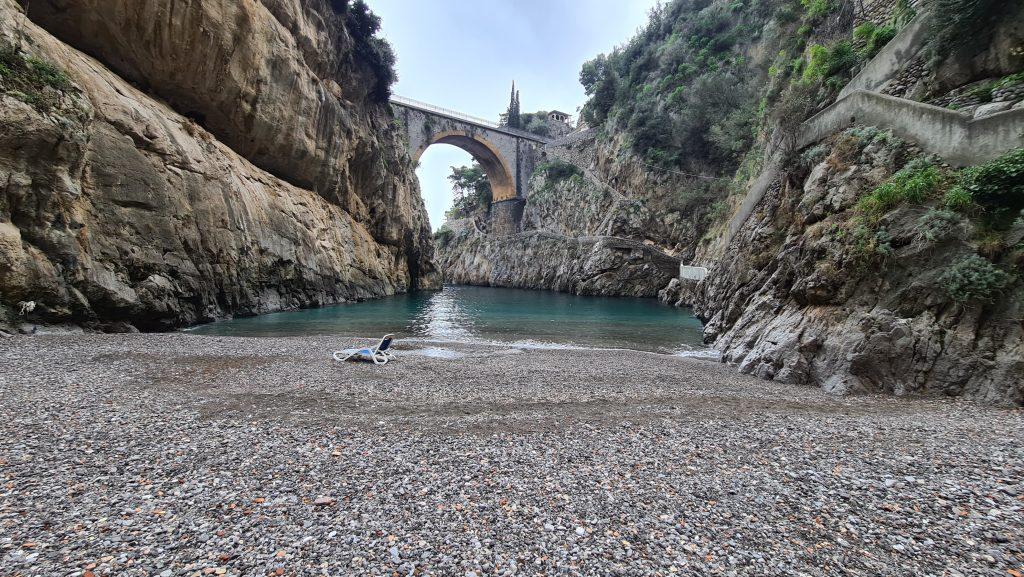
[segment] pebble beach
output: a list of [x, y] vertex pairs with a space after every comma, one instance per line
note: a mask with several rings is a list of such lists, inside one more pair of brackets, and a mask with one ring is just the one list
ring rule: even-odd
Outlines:
[[710, 360], [623, 351], [551, 350], [399, 340], [396, 360], [382, 367], [332, 362], [332, 350], [370, 344], [357, 337], [235, 338], [173, 334], [85, 335], [0, 338], [0, 576], [227, 576], [752, 575], [981, 575], [1021, 577], [1024, 561], [1024, 412], [954, 400], [828, 395], [817, 389], [756, 380]]

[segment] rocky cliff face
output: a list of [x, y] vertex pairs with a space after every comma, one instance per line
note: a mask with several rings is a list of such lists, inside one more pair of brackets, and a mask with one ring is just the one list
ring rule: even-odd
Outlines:
[[522, 232], [514, 234], [488, 234], [480, 230], [472, 218], [448, 222], [444, 231], [438, 238], [438, 265], [448, 283], [552, 290], [587, 295], [652, 297], [677, 273], [680, 261], [652, 243], [645, 243], [643, 238], [617, 236], [622, 230], [622, 224], [636, 215], [637, 205], [607, 186], [586, 175], [583, 169], [569, 164], [549, 162], [541, 165], [529, 183], [529, 193], [522, 217]]
[[[383, 295], [437, 284], [426, 218], [413, 174], [384, 104], [373, 102], [373, 79], [329, 3], [288, 1], [183, 3], [168, 1], [33, 2], [29, 20], [12, 0], [0, 0], [0, 41], [6, 48], [22, 42], [24, 55], [5, 49], [0, 100], [0, 231], [0, 290], [5, 318], [12, 323], [20, 300], [37, 303], [32, 321], [77, 323], [98, 328], [167, 329], [237, 313], [253, 313]], [[35, 22], [67, 40], [59, 41]]]
[[[589, 234], [602, 234], [638, 240], [657, 246], [668, 253], [686, 260], [692, 260], [724, 189], [723, 182], [696, 178], [648, 164], [629, 152], [622, 142], [627, 136], [617, 130], [603, 136], [598, 130], [587, 130], [544, 147], [546, 158], [555, 162], [565, 162], [577, 167], [581, 176], [575, 183], [579, 191], [565, 188], [560, 182], [553, 182], [543, 174], [532, 182], [527, 208], [525, 225], [540, 229], [569, 225], [564, 234], [579, 234], [582, 230]], [[578, 220], [581, 215], [593, 215], [587, 223], [567, 222], [559, 213]], [[531, 215], [542, 217], [530, 220]]]
[[[990, 402], [1024, 404], [1024, 289], [1020, 279], [997, 271], [989, 259], [1007, 271], [1021, 266], [1021, 225], [997, 238], [970, 218], [944, 208], [940, 198], [896, 206], [873, 225], [864, 224], [864, 197], [921, 152], [876, 131], [853, 130], [804, 155], [804, 166], [791, 166], [778, 185], [770, 189], [702, 283], [682, 282], [682, 296], [666, 294], [665, 298], [693, 305], [696, 313], [707, 321], [706, 338], [722, 351], [724, 361], [736, 364], [742, 372], [784, 382], [819, 385], [833, 392], [888, 392], [900, 394], [962, 395]], [[958, 284], [974, 283], [974, 298], [954, 299]], [[965, 269], [960, 281], [950, 274]]]
[[446, 281], [457, 284], [551, 290], [582, 295], [652, 297], [678, 272], [679, 261], [654, 248], [635, 241], [611, 237], [569, 237], [536, 230], [508, 236], [487, 235], [475, 229], [470, 221], [451, 222], [452, 234], [439, 249], [438, 264], [444, 272]]

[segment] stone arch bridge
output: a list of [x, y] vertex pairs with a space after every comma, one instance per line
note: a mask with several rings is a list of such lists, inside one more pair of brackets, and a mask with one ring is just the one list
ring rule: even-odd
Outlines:
[[517, 231], [525, 202], [528, 181], [533, 171], [542, 146], [551, 139], [502, 126], [490, 121], [409, 99], [393, 96], [391, 104], [397, 118], [401, 121], [406, 133], [410, 157], [417, 162], [426, 149], [433, 144], [449, 144], [465, 150], [481, 165], [487, 176], [492, 189], [491, 230], [499, 234], [508, 234]]

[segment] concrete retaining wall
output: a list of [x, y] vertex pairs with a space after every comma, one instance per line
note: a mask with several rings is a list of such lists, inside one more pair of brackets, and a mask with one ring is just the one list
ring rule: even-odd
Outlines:
[[895, 97], [861, 90], [852, 93], [804, 123], [796, 143], [797, 150], [854, 125], [876, 126], [892, 130], [895, 135], [918, 144], [926, 151], [936, 154], [955, 166], [966, 166], [984, 163], [1024, 144], [1024, 109], [1012, 110], [975, 120], [969, 116], [952, 110]]
[[750, 187], [739, 208], [730, 221], [728, 225], [725, 244], [727, 245], [735, 234], [751, 214], [764, 195], [772, 185], [778, 181], [783, 161], [789, 149], [784, 146], [776, 147], [757, 179]]

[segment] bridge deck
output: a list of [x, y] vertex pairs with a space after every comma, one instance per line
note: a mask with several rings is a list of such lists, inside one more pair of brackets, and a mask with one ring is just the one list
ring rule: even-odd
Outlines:
[[503, 126], [491, 121], [452, 110], [407, 98], [399, 96], [392, 96], [390, 100], [392, 104], [416, 109], [474, 125], [483, 128], [496, 131], [540, 143], [548, 143], [553, 139], [524, 131]]

